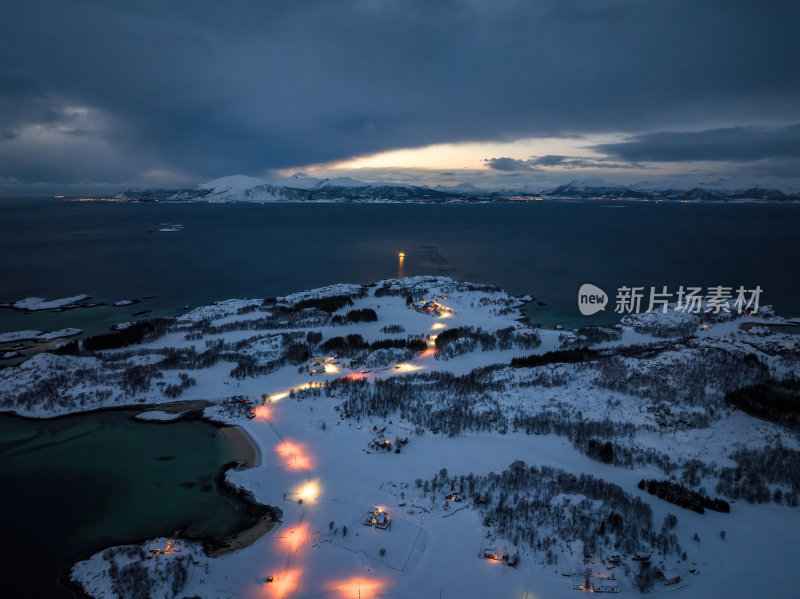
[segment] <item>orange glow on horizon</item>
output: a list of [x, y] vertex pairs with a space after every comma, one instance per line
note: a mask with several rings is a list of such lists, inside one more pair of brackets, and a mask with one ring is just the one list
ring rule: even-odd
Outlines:
[[354, 598], [369, 599], [376, 598], [381, 591], [387, 586], [385, 581], [354, 576], [348, 579], [331, 583], [328, 589], [335, 592], [344, 599], [356, 599]]

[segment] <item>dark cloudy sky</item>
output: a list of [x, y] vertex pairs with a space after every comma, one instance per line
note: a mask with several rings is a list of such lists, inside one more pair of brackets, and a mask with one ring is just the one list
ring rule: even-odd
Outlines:
[[292, 172], [456, 184], [465, 181], [487, 186], [535, 185], [596, 176], [621, 183], [669, 176], [745, 177], [792, 181], [800, 174], [800, 9], [797, 2], [572, 0], [291, 2], [194, 0], [184, 2], [6, 0], [0, 4], [0, 194], [113, 191], [130, 186], [168, 186], [194, 183], [234, 173], [275, 178]]

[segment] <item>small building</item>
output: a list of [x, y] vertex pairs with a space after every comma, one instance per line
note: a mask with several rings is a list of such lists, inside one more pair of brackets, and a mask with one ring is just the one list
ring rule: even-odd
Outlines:
[[388, 513], [376, 507], [372, 507], [364, 521], [363, 524], [367, 526], [371, 526], [383, 530], [387, 530], [391, 522], [391, 519]]
[[587, 590], [588, 585], [586, 575], [582, 574], [571, 574], [570, 577], [572, 582], [572, 586], [573, 590], [578, 590], [582, 591]]
[[448, 499], [453, 502], [461, 502], [462, 500], [458, 493], [457, 492], [453, 492], [447, 495], [447, 499]]
[[150, 541], [147, 545], [147, 549], [151, 554], [156, 555], [163, 554], [171, 552], [173, 546], [173, 542], [165, 538], [160, 538]]
[[675, 584], [680, 582], [681, 578], [678, 572], [675, 568], [660, 568], [657, 572], [657, 577], [667, 586]]
[[613, 578], [601, 577], [591, 577], [590, 586], [593, 592], [618, 593], [619, 589], [617, 580]]
[[485, 559], [498, 560], [502, 559], [502, 555], [493, 548], [484, 548], [483, 552], [483, 556]]

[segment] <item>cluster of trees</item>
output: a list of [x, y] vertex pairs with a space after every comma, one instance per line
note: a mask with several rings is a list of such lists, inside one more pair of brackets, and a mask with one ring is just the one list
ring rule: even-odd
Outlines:
[[454, 436], [466, 431], [494, 430], [504, 433], [510, 429], [523, 431], [527, 434], [555, 434], [567, 437], [577, 449], [595, 459], [627, 468], [644, 465], [655, 465], [668, 474], [680, 467], [666, 455], [652, 448], [641, 448], [631, 444], [623, 444], [614, 439], [632, 439], [641, 427], [633, 423], [609, 419], [587, 420], [565, 407], [562, 414], [551, 410], [531, 413], [521, 408], [510, 414], [497, 399], [506, 388], [505, 384], [481, 371], [473, 371], [467, 375], [458, 376], [445, 372], [422, 373], [368, 382], [340, 379], [332, 382], [326, 389], [326, 393], [344, 398], [339, 408], [343, 417], [359, 420], [368, 417], [387, 418], [395, 414], [421, 428]]
[[[628, 347], [610, 352], [595, 365], [599, 373], [597, 384], [602, 387], [649, 399], [654, 402], [665, 402], [671, 406], [682, 405], [716, 410], [724, 406], [724, 392], [767, 379], [770, 370], [755, 354], [732, 351], [727, 348], [715, 346], [701, 346], [690, 348], [678, 346], [661, 346], [653, 348]], [[656, 363], [646, 358], [653, 358], [654, 352], [661, 354], [661, 360]], [[636, 360], [624, 360], [629, 357], [640, 358]]]
[[377, 350], [386, 349], [397, 349], [415, 351], [424, 351], [427, 345], [424, 339], [418, 338], [413, 338], [405, 339], [399, 338], [378, 340], [368, 344], [361, 335], [355, 334], [351, 334], [344, 337], [340, 336], [332, 337], [321, 344], [320, 348], [323, 353], [333, 353], [341, 357], [352, 358], [358, 358], [362, 352], [369, 351], [373, 352]]
[[676, 337], [686, 338], [696, 333], [701, 320], [699, 316], [688, 312], [687, 313], [672, 311], [666, 316], [660, 313], [649, 313], [627, 316], [623, 320], [626, 324], [630, 324], [636, 331], [661, 338]]
[[238, 320], [215, 324], [210, 320], [205, 320], [193, 323], [190, 327], [185, 327], [194, 338], [199, 333], [203, 335], [219, 335], [231, 332], [251, 330], [255, 331], [275, 329], [298, 329], [303, 328], [308, 329], [328, 325], [331, 321], [331, 315], [325, 311], [319, 310], [297, 311], [285, 309], [274, 309], [270, 314], [261, 318]]
[[708, 464], [696, 458], [682, 462], [683, 469], [681, 475], [681, 480], [685, 485], [693, 487], [699, 486], [704, 478], [711, 476], [716, 476], [718, 472], [718, 467], [713, 464]]
[[725, 513], [730, 512], [730, 505], [725, 500], [718, 498], [710, 498], [702, 493], [695, 491], [676, 482], [665, 480], [660, 481], [652, 479], [646, 480], [642, 479], [638, 484], [639, 488], [666, 501], [701, 514], [707, 509]]
[[335, 295], [316, 298], [310, 298], [296, 302], [293, 306], [289, 308], [295, 311], [305, 310], [311, 308], [324, 311], [330, 314], [342, 308], [353, 304], [353, 298], [349, 295]]
[[343, 417], [357, 419], [375, 416], [385, 418], [394, 413], [418, 426], [435, 432], [444, 431], [453, 436], [465, 430], [486, 430], [496, 428], [505, 428], [507, 424], [497, 400], [488, 392], [501, 388], [500, 384], [474, 374], [456, 376], [448, 372], [431, 372], [377, 380], [373, 385], [365, 381], [355, 381], [340, 379], [332, 382], [325, 390], [330, 395], [342, 396], [343, 400], [339, 407]]
[[405, 326], [398, 324], [391, 324], [385, 326], [381, 328], [381, 332], [385, 334], [396, 334], [400, 333], [405, 332]]
[[370, 308], [361, 309], [351, 310], [344, 316], [335, 316], [332, 320], [332, 324], [343, 324], [363, 322], [374, 322], [379, 319], [375, 310]]
[[800, 494], [800, 452], [796, 450], [781, 445], [774, 447], [765, 447], [758, 449], [741, 449], [729, 456], [737, 462], [737, 466], [722, 469], [715, 491], [734, 499], [744, 499], [750, 503], [774, 502], [795, 507], [799, 505], [798, 494]]
[[566, 333], [559, 335], [559, 340], [562, 347], [566, 349], [586, 347], [602, 342], [621, 339], [622, 331], [620, 328], [612, 327], [602, 327], [593, 325], [589, 325], [575, 330], [570, 333]]
[[63, 355], [78, 355], [84, 351], [89, 352], [116, 349], [144, 342], [153, 341], [170, 330], [175, 321], [171, 318], [155, 318], [136, 322], [124, 328], [111, 332], [88, 337], [82, 340], [73, 340], [60, 346], [54, 352]]
[[[143, 549], [139, 546], [125, 546], [106, 550], [102, 556], [110, 563], [107, 571], [111, 584], [112, 590], [116, 596], [134, 599], [148, 599], [152, 597], [155, 586], [164, 588], [170, 596], [178, 596], [185, 586], [188, 578], [188, 567], [189, 557], [180, 557], [152, 562], [146, 562], [147, 556]], [[117, 556], [122, 556], [129, 562], [120, 567], [117, 561]], [[147, 564], [152, 565], [152, 570]]]
[[[485, 476], [471, 474], [452, 477], [443, 469], [429, 481], [415, 481], [424, 494], [430, 493], [432, 504], [439, 497], [455, 492], [471, 498], [483, 517], [485, 525], [517, 546], [526, 545], [535, 551], [548, 552], [558, 543], [582, 542], [586, 553], [604, 551], [626, 554], [648, 552], [657, 545], [667, 555], [681, 551], [675, 536], [666, 526], [659, 533], [654, 529], [652, 511], [646, 503], [626, 493], [618, 486], [586, 474], [577, 476], [556, 468], [528, 466], [522, 461], [516, 461], [501, 473], [490, 473]], [[551, 555], [550, 564], [556, 560]]]
[[800, 428], [800, 379], [793, 377], [780, 380], [770, 379], [726, 392], [725, 401], [729, 404], [755, 417], [780, 424], [796, 430]]
[[185, 373], [179, 373], [179, 383], [175, 384], [171, 384], [164, 387], [163, 392], [164, 395], [170, 398], [176, 398], [181, 395], [183, 391], [191, 386], [196, 385], [196, 380]]
[[598, 359], [600, 351], [584, 348], [574, 348], [572, 349], [549, 351], [542, 354], [535, 354], [523, 357], [515, 358], [511, 359], [511, 366], [515, 368], [530, 368], [557, 363], [573, 363], [586, 362]]
[[369, 347], [360, 334], [351, 334], [344, 337], [340, 336], [332, 337], [321, 344], [320, 348], [325, 354], [333, 353], [341, 357], [351, 357]]
[[402, 338], [395, 338], [391, 339], [383, 339], [372, 342], [369, 347], [371, 351], [382, 349], [405, 349], [419, 352], [424, 351], [427, 347], [425, 340], [420, 338], [400, 339]]
[[536, 332], [522, 332], [512, 326], [499, 330], [494, 333], [489, 333], [478, 327], [463, 326], [444, 330], [436, 337], [435, 344], [438, 351], [437, 359], [446, 359], [474, 351], [479, 348], [482, 352], [496, 349], [505, 350], [517, 347], [529, 349], [537, 346], [542, 342]]

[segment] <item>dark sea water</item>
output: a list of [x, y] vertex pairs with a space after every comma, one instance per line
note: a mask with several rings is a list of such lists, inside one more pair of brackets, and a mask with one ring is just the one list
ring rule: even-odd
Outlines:
[[0, 528], [4, 545], [0, 562], [0, 597], [68, 597], [67, 592], [57, 586], [58, 575], [72, 564], [107, 546], [168, 534], [185, 527], [192, 536], [225, 535], [245, 528], [252, 524], [242, 505], [220, 492], [213, 480], [224, 464], [234, 458], [229, 446], [214, 426], [197, 420], [164, 424], [132, 421], [134, 411], [118, 410], [39, 421], [0, 416]]
[[[159, 296], [135, 305], [28, 314], [0, 308], [0, 331], [77, 327], [93, 334], [146, 309], [151, 312], [134, 318], [180, 313], [185, 305], [199, 305], [231, 297], [267, 297], [339, 282], [367, 283], [398, 275], [397, 251], [405, 251], [404, 275], [443, 274], [458, 279], [498, 285], [515, 294], [532, 294], [549, 305], [532, 307], [530, 316], [545, 326], [616, 322], [612, 313], [583, 318], [577, 310], [577, 289], [584, 281], [597, 284], [613, 297], [619, 286], [727, 285], [764, 288], [762, 299], [790, 317], [800, 315], [799, 245], [800, 205], [758, 204], [581, 203], [547, 202], [469, 205], [371, 204], [147, 204], [61, 201], [49, 199], [0, 199], [0, 301], [14, 301], [28, 296], [61, 297], [85, 293], [105, 303], [148, 295]], [[181, 232], [154, 232], [161, 222], [186, 225]]]

